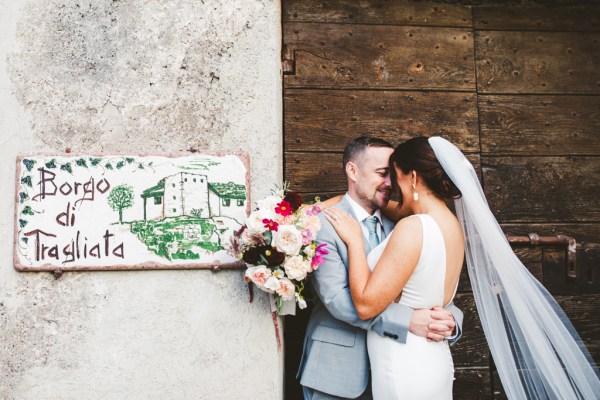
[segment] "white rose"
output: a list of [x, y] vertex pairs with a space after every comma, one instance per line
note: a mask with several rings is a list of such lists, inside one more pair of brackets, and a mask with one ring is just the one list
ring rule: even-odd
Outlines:
[[310, 269], [310, 262], [304, 260], [302, 256], [292, 256], [285, 262], [284, 267], [287, 276], [291, 279], [298, 280], [302, 280], [306, 278], [306, 276]]
[[264, 217], [260, 211], [254, 211], [247, 217], [246, 224], [250, 233], [262, 233], [267, 230], [267, 229], [262, 221]]
[[276, 246], [277, 250], [291, 256], [297, 255], [300, 250], [302, 246], [302, 236], [300, 231], [295, 227], [286, 225], [282, 226], [280, 225], [275, 235], [273, 240], [272, 245]]
[[275, 209], [277, 205], [281, 202], [282, 198], [278, 196], [269, 196], [257, 202], [258, 209], [266, 213], [268, 213], [268, 215], [275, 215]]

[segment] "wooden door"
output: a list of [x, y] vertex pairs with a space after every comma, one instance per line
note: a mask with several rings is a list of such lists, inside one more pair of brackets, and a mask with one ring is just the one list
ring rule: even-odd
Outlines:
[[[328, 1], [292, 0], [283, 2], [284, 131], [285, 179], [304, 195], [327, 197], [345, 192], [346, 185], [341, 163], [341, 154], [347, 141], [362, 134], [381, 137], [395, 144], [414, 136], [442, 135], [457, 145], [477, 167], [491, 209], [507, 234], [552, 236], [561, 233], [577, 239], [576, 262], [569, 265], [564, 247], [517, 245], [514, 250], [533, 274], [551, 291], [573, 321], [597, 363], [600, 359], [600, 89], [600, 7], [588, 6], [525, 7], [501, 4], [470, 6], [452, 4], [367, 0], [332, 0]], [[456, 370], [455, 399], [505, 398], [479, 322], [466, 271], [462, 278], [456, 303], [465, 312], [464, 336], [452, 349]], [[286, 399], [302, 398], [296, 375], [308, 311], [302, 311], [299, 316], [285, 320], [286, 360]]]

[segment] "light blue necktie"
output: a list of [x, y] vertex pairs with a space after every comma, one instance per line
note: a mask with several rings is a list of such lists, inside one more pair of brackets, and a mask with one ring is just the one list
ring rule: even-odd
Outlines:
[[363, 221], [366, 227], [369, 234], [368, 238], [371, 250], [381, 243], [377, 233], [378, 218], [374, 216], [367, 218]]

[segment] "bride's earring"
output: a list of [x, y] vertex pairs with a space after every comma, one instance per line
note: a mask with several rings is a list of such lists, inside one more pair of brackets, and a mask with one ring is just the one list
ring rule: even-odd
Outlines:
[[416, 190], [416, 185], [414, 184], [412, 184], [413, 190], [413, 199], [414, 201], [418, 201], [419, 199], [419, 195], [417, 191]]

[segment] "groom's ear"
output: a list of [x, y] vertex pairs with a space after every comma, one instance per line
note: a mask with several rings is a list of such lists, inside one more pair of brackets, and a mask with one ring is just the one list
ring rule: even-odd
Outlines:
[[346, 163], [345, 170], [347, 177], [354, 182], [356, 181], [357, 170], [357, 166], [353, 162], [349, 161], [351, 162]]

